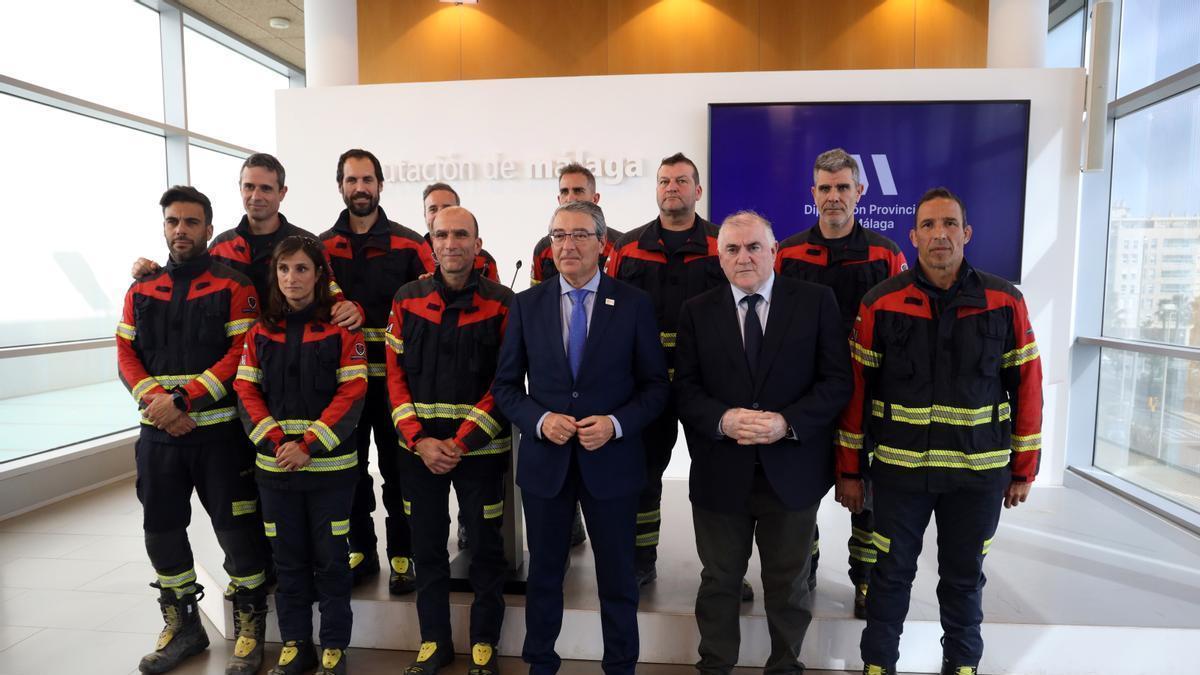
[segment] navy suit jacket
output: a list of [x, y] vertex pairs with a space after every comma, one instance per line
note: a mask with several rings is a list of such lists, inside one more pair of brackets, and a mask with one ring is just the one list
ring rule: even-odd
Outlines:
[[[512, 302], [492, 392], [499, 409], [522, 431], [517, 467], [517, 484], [524, 490], [541, 498], [552, 498], [562, 490], [573, 452], [588, 492], [601, 500], [638, 494], [645, 482], [645, 463], [641, 432], [665, 407], [669, 394], [666, 366], [651, 299], [640, 290], [601, 273], [578, 380], [572, 377], [564, 347], [561, 317], [561, 289], [557, 279], [518, 293]], [[587, 451], [574, 439], [563, 447], [537, 437], [537, 423], [546, 411], [565, 414], [581, 419], [593, 415], [614, 415], [621, 425], [622, 436], [593, 451]]]
[[[728, 283], [685, 302], [679, 324], [674, 378], [678, 407], [691, 454], [690, 493], [692, 503], [714, 512], [745, 513], [753, 482], [756, 455], [775, 494], [791, 510], [802, 510], [820, 501], [834, 481], [832, 431], [837, 416], [850, 399], [853, 383], [848, 344], [834, 295], [830, 288], [776, 275], [757, 372], [752, 378], [746, 358], [734, 300]], [[781, 413], [797, 437], [761, 446], [742, 446], [718, 433], [719, 420], [728, 409], [737, 407]]]

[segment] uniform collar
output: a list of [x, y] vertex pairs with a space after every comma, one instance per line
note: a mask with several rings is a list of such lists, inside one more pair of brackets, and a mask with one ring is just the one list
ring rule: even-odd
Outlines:
[[[708, 249], [707, 236], [707, 228], [708, 222], [697, 213], [693, 226], [689, 232], [689, 237], [679, 248], [676, 252], [693, 253], [707, 253]], [[639, 249], [667, 252], [662, 243], [662, 230], [661, 217], [657, 217], [649, 225], [638, 240]]]
[[172, 279], [191, 279], [197, 277], [206, 271], [211, 267], [212, 261], [211, 255], [206, 251], [204, 253], [183, 263], [176, 262], [173, 258], [169, 259], [164, 269]]
[[[382, 207], [380, 205], [377, 209], [378, 217], [373, 225], [365, 234], [372, 236], [385, 235], [389, 229], [389, 221]], [[348, 209], [343, 209], [340, 214], [332, 229], [347, 236], [355, 234], [351, 228], [349, 222], [350, 215]]]

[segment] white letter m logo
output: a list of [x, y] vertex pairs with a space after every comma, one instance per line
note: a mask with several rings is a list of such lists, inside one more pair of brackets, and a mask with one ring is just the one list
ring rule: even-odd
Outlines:
[[[886, 154], [872, 154], [871, 157], [875, 172], [877, 176], [881, 193], [886, 196], [896, 196], [898, 193]], [[860, 167], [860, 177], [864, 190], [863, 195], [868, 194], [871, 184], [866, 171], [866, 166], [859, 154], [851, 154]]]

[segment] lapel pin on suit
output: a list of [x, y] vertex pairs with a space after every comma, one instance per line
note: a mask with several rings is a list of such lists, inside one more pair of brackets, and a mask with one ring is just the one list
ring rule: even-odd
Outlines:
[[611, 298], [606, 298], [605, 300], [605, 304], [609, 306], [615, 306], [615, 299]]

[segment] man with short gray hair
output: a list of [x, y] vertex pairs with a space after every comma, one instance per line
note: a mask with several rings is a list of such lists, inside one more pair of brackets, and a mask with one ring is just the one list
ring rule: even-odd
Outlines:
[[634, 542], [638, 496], [646, 480], [642, 430], [659, 415], [667, 400], [669, 387], [652, 304], [647, 294], [601, 273], [598, 262], [606, 227], [600, 207], [587, 201], [564, 204], [556, 210], [549, 231], [559, 280], [536, 285], [513, 298], [492, 392], [500, 409], [522, 432], [517, 463], [517, 482], [523, 492], [530, 559], [526, 599], [526, 634], [522, 655], [533, 675], [551, 675], [562, 663], [554, 648], [562, 623], [564, 577], [576, 502], [581, 505], [592, 542], [604, 646], [602, 668], [607, 675], [633, 674], [639, 654]]
[[[817, 224], [781, 242], [775, 266], [779, 274], [827, 286], [833, 290], [840, 309], [843, 328], [849, 335], [861, 298], [875, 285], [907, 269], [905, 256], [894, 242], [881, 234], [864, 228], [855, 218], [856, 207], [866, 187], [861, 183], [858, 162], [842, 148], [835, 148], [820, 154], [814, 162], [811, 192], [818, 215]], [[851, 517], [851, 535], [848, 541], [850, 578], [855, 588], [854, 616], [865, 620], [865, 604], [871, 567], [879, 555], [872, 539], [873, 523], [872, 512], [869, 507]], [[819, 550], [819, 530], [813, 544], [809, 586], [815, 589]]]
[[689, 484], [698, 556], [703, 566], [695, 611], [700, 637], [698, 670], [702, 673], [730, 673], [738, 660], [741, 583], [756, 539], [760, 558], [771, 650], [765, 673], [804, 673], [798, 654], [811, 619], [812, 600], [807, 580], [818, 505], [833, 483], [832, 423], [851, 395], [852, 381], [848, 349], [832, 290], [774, 274], [777, 245], [769, 222], [750, 210], [726, 217], [718, 234], [718, 255], [727, 283], [684, 302], [679, 321], [674, 389], [692, 460]]

